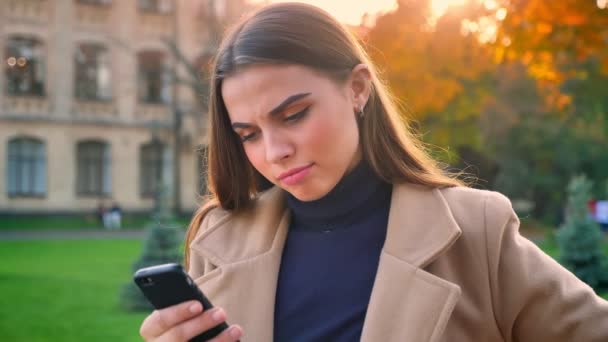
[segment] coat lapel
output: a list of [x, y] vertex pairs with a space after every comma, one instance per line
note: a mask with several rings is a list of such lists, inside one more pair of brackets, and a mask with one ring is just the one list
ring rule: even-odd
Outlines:
[[427, 272], [422, 269], [434, 260], [455, 242], [461, 233], [440, 191], [404, 184], [394, 185], [388, 224], [386, 241], [381, 254], [379, 265], [362, 333], [361, 341], [438, 341], [441, 336], [454, 307], [460, 295], [460, 287]]
[[249, 213], [231, 218], [229, 222], [220, 222], [215, 231], [213, 226], [198, 238], [192, 246], [214, 264], [217, 268], [197, 280], [197, 284], [212, 301], [214, 305], [223, 307], [228, 315], [228, 323], [242, 325], [244, 332], [243, 341], [273, 341], [275, 295], [282, 252], [286, 239], [289, 222], [289, 211], [285, 208], [283, 192], [273, 189], [268, 191], [254, 209], [255, 213]]
[[[458, 286], [422, 270], [456, 241], [461, 232], [439, 190], [431, 190], [408, 184], [394, 185], [386, 237], [360, 341], [438, 341], [461, 293]], [[226, 309], [230, 322], [242, 325], [245, 332], [244, 341], [272, 341], [275, 298], [280, 262], [289, 224], [289, 215], [282, 192], [276, 188], [267, 192], [251, 212], [240, 215], [232, 215], [229, 221], [222, 220], [195, 240], [192, 247], [218, 267], [196, 281], [214, 303]]]

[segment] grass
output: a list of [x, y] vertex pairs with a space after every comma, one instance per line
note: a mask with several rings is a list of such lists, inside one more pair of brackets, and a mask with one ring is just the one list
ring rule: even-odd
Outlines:
[[[32, 342], [63, 341], [67, 342], [76, 341], [141, 341], [138, 332], [140, 325], [147, 313], [128, 313], [119, 308], [119, 293], [123, 284], [131, 281], [131, 265], [141, 252], [141, 242], [137, 240], [81, 240], [59, 241], [48, 241], [0, 241], [0, 334], [0, 341], [25, 341]], [[554, 239], [549, 238], [538, 243], [553, 258], [558, 254]], [[608, 254], [608, 243], [604, 247]], [[608, 299], [608, 292], [602, 296]]]
[[0, 337], [0, 341], [26, 341], [30, 342], [43, 341], [142, 341], [137, 332], [146, 313], [126, 313], [119, 308], [119, 293], [122, 286], [131, 279], [131, 265], [140, 253], [141, 242], [136, 240], [76, 240], [74, 241], [0, 241]]
[[[0, 230], [53, 230], [92, 229], [103, 229], [102, 224], [94, 214], [88, 215], [40, 215], [36, 216], [18, 215], [10, 215], [0, 216]], [[142, 229], [150, 222], [151, 218], [147, 215], [137, 214], [139, 215], [127, 214], [122, 217], [122, 227], [126, 229]], [[177, 219], [178, 223], [183, 226], [188, 226], [190, 216], [182, 216]]]

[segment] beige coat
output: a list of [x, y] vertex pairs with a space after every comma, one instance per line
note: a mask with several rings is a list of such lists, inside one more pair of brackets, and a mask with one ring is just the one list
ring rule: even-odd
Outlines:
[[[430, 189], [405, 184], [394, 186], [391, 202], [387, 233], [360, 341], [505, 341], [536, 342], [549, 341], [608, 342], [608, 303], [596, 296], [592, 290], [518, 233], [519, 222], [507, 198], [497, 193], [464, 188]], [[289, 223], [289, 215], [282, 190], [273, 188], [262, 195], [250, 211], [237, 215], [218, 209], [212, 210], [203, 221], [200, 232], [191, 245], [191, 275], [215, 304], [226, 309], [230, 323], [240, 324], [244, 329], [243, 341], [272, 341], [275, 294], [282, 251]]]

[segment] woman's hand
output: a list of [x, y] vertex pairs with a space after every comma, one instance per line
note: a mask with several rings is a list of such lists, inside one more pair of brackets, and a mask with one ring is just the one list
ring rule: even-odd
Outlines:
[[[153, 312], [145, 319], [140, 328], [140, 334], [145, 341], [166, 342], [185, 342], [202, 333], [218, 325], [226, 320], [226, 313], [220, 308], [216, 307], [209, 310], [204, 310], [200, 302], [196, 301], [188, 301], [161, 310], [157, 310]], [[242, 328], [234, 324], [214, 338], [209, 342], [221, 342], [238, 341], [242, 334]]]

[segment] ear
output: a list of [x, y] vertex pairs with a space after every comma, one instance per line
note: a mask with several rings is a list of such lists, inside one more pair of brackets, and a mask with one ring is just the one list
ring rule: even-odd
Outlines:
[[358, 64], [352, 69], [351, 74], [349, 80], [349, 89], [351, 93], [351, 99], [353, 106], [354, 111], [357, 112], [367, 104], [371, 91], [371, 86], [372, 82], [371, 73], [368, 66], [365, 64]]

